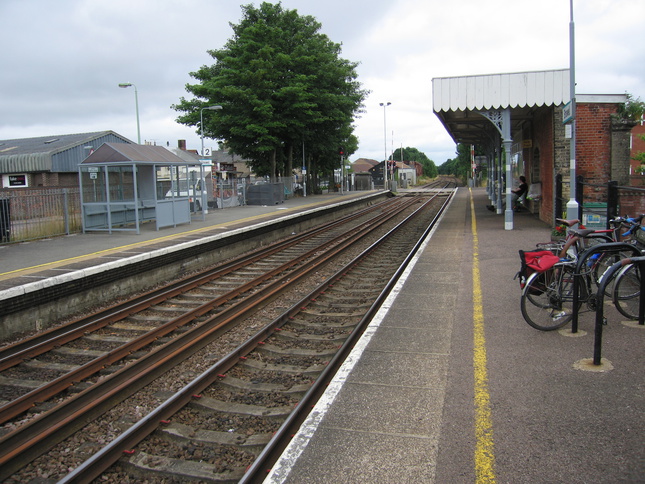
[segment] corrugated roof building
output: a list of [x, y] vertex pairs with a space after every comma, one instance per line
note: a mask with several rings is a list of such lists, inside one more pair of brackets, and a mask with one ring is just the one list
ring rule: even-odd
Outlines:
[[83, 133], [8, 140], [0, 140], [0, 175], [2, 175], [2, 188], [16, 187], [9, 184], [10, 175], [24, 175], [25, 186], [32, 187], [78, 186], [78, 165], [103, 143], [134, 143], [126, 138], [112, 131], [100, 131], [102, 132]]

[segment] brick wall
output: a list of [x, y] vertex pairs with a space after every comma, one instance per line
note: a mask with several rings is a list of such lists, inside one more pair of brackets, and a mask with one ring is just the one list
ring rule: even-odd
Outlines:
[[548, 223], [552, 223], [553, 205], [554, 154], [554, 110], [551, 108], [538, 111], [535, 117], [533, 137], [533, 145], [531, 159], [531, 164], [536, 163], [540, 165], [537, 169], [534, 167], [530, 170], [529, 183], [535, 183], [539, 181], [542, 186], [542, 195], [539, 212], [540, 219]]
[[[562, 123], [562, 106], [538, 110], [533, 120], [533, 147], [528, 158], [531, 167], [528, 171], [529, 183], [542, 182], [542, 199], [540, 205], [540, 219], [552, 225], [558, 214], [554, 215], [555, 195], [554, 181], [557, 174], [562, 175], [564, 181], [563, 190], [564, 206], [569, 197], [570, 157], [570, 139], [565, 137], [566, 128]], [[612, 153], [612, 143], [615, 150], [619, 148], [616, 144], [616, 136], [612, 139], [611, 115], [616, 112], [618, 105], [613, 103], [577, 103], [576, 129], [577, 142], [576, 157], [576, 174], [583, 176], [586, 183], [602, 186], [598, 188], [584, 187], [585, 202], [606, 201], [606, 184], [611, 178], [612, 161], [616, 165], [616, 153]], [[534, 163], [540, 166], [537, 170]]]
[[[576, 108], [576, 142], [577, 146], [576, 153], [576, 174], [584, 177], [585, 183], [601, 185], [605, 186], [610, 179], [611, 159], [611, 115], [617, 112], [618, 105], [611, 103], [577, 103]], [[585, 188], [585, 202], [606, 201], [606, 189]]]
[[[637, 153], [641, 152], [645, 152], [645, 140], [640, 137], [645, 136], [645, 123], [638, 123], [631, 131], [631, 157], [634, 157]], [[635, 160], [631, 160], [631, 174], [635, 174], [634, 170], [641, 164]], [[645, 175], [638, 175], [644, 177]]]

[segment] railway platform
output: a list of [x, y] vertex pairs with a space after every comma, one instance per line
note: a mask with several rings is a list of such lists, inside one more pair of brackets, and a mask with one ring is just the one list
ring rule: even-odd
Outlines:
[[333, 193], [290, 198], [279, 204], [271, 205], [249, 205], [209, 211], [202, 220], [201, 214], [194, 215], [191, 223], [155, 230], [155, 223], [142, 224], [140, 235], [132, 231], [96, 232], [80, 233], [16, 244], [0, 245], [0, 292], [10, 288], [52, 278], [67, 273], [103, 264], [186, 242], [226, 233], [241, 227], [273, 223], [280, 219], [305, 212], [338, 205], [351, 200], [377, 194], [376, 191], [362, 192]]
[[623, 324], [617, 312], [608, 309], [601, 368], [592, 366], [594, 312], [581, 314], [578, 334], [571, 334], [570, 325], [559, 331], [539, 332], [525, 323], [519, 309], [520, 289], [514, 276], [520, 267], [518, 249], [530, 249], [550, 238], [550, 228], [528, 212], [514, 214], [514, 230], [504, 231], [504, 218], [485, 209], [489, 202], [484, 188], [461, 188], [428, 244], [384, 306], [322, 398], [267, 477], [264, 483], [484, 483], [645, 483], [645, 451], [642, 446], [645, 429], [644, 328]]
[[[519, 307], [520, 288], [514, 277], [520, 265], [518, 249], [529, 249], [550, 238], [550, 228], [528, 212], [515, 213], [513, 230], [504, 231], [504, 216], [487, 211], [488, 200], [484, 188], [460, 188], [442, 219], [344, 365], [264, 482], [274, 483], [434, 483], [498, 482], [503, 483], [574, 483], [645, 482], [645, 418], [644, 329], [623, 323], [617, 312], [608, 307], [603, 349], [604, 364], [597, 368], [589, 364], [593, 351], [594, 312], [582, 313], [577, 335], [568, 326], [559, 331], [539, 332], [524, 322]], [[211, 212], [205, 220], [156, 232], [100, 234], [93, 233], [0, 247], [0, 293], [72, 271], [120, 260], [162, 247], [263, 223], [276, 223], [288, 214], [320, 209], [366, 193], [359, 192], [292, 199], [279, 206], [250, 206]]]

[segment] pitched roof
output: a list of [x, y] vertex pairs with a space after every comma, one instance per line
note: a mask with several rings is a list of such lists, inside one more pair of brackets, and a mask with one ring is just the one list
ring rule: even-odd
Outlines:
[[107, 141], [122, 141], [127, 144], [133, 142], [112, 131], [101, 131], [88, 133], [60, 135], [18, 139], [0, 140], [0, 173], [36, 172], [41, 171], [76, 171], [78, 163], [88, 154], [87, 148], [98, 146]]
[[51, 154], [68, 149], [79, 144], [88, 143], [107, 134], [112, 134], [121, 138], [125, 141], [130, 141], [111, 131], [102, 131], [100, 132], [83, 133], [77, 134], [55, 135], [40, 137], [18, 139], [0, 140], [0, 156], [7, 155], [46, 153]]
[[375, 160], [363, 158], [360, 158], [352, 163], [352, 170], [356, 173], [368, 172], [372, 167], [376, 166], [379, 162]]
[[82, 164], [94, 164], [99, 163], [103, 164], [122, 163], [160, 163], [183, 164], [199, 164], [199, 161], [191, 162], [187, 162], [177, 156], [162, 146], [143, 145], [120, 143], [104, 143], [95, 151], [82, 162]]

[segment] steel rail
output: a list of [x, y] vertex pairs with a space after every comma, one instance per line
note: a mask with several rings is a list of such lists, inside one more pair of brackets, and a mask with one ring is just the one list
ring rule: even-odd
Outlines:
[[[403, 273], [419, 250], [425, 239], [438, 222], [454, 196], [454, 189], [447, 198], [419, 239], [384, 287], [365, 315], [354, 329], [339, 351], [330, 361], [322, 373], [274, 435], [253, 463], [248, 468], [245, 474], [238, 484], [244, 484], [263, 481], [269, 469], [278, 459], [290, 440], [325, 390], [327, 386], [343, 363]], [[351, 263], [332, 276], [333, 283], [345, 276], [346, 272], [353, 270], [356, 263]], [[378, 241], [363, 252], [358, 258], [363, 259], [370, 253], [378, 248]], [[436, 194], [428, 203], [440, 195]], [[317, 297], [321, 291], [311, 297]]]
[[[0, 479], [6, 478], [52, 446], [65, 438], [119, 402], [123, 400], [205, 346], [252, 310], [263, 304], [326, 262], [351, 246], [381, 223], [377, 223], [363, 229], [356, 238], [346, 240], [318, 258], [308, 262], [279, 278], [242, 301], [226, 309], [164, 345], [158, 348], [87, 389], [66, 400], [47, 412], [0, 438]], [[379, 220], [385, 221], [394, 216], [394, 211]]]
[[0, 372], [25, 360], [42, 354], [41, 345], [47, 348], [51, 348], [72, 340], [69, 336], [77, 329], [83, 331], [92, 331], [139, 311], [189, 290], [214, 278], [220, 277], [239, 268], [265, 258], [269, 255], [289, 247], [362, 216], [381, 209], [386, 206], [397, 202], [387, 200], [336, 220], [308, 230], [272, 245], [268, 247], [257, 249], [250, 254], [239, 257], [232, 261], [220, 265], [208, 271], [195, 275], [188, 276], [161, 288], [152, 290], [88, 316], [71, 321], [62, 326], [48, 329], [28, 338], [23, 339], [0, 349]]
[[[293, 259], [232, 290], [185, 313], [144, 334], [137, 337], [126, 343], [27, 393], [0, 407], [0, 424], [8, 421], [33, 407], [36, 403], [44, 401], [52, 397], [70, 387], [75, 383], [87, 378], [165, 336], [180, 327], [189, 324], [197, 318], [224, 304], [296, 265], [299, 261], [312, 256], [317, 252], [333, 244], [331, 240], [305, 252], [300, 258]], [[75, 339], [91, 329], [99, 329], [92, 325], [75, 330], [82, 331], [81, 335], [58, 339], [54, 346], [58, 346], [66, 342]], [[369, 226], [372, 220], [362, 223], [363, 228]], [[384, 223], [388, 218], [379, 218], [378, 223]], [[194, 280], [189, 286], [194, 287], [199, 285]], [[359, 230], [360, 226], [350, 230], [354, 233]], [[275, 249], [270, 252], [275, 254]]]
[[[310, 300], [317, 297], [350, 271], [357, 266], [357, 261], [365, 258], [379, 248], [383, 241], [389, 238], [414, 217], [409, 216], [341, 269], [333, 276], [319, 286], [271, 323], [263, 328], [246, 342], [228, 354], [150, 413], [112, 441], [60, 481], [60, 483], [89, 483], [120, 458], [124, 451], [133, 447], [154, 431], [174, 414], [190, 402], [193, 398], [219, 379], [243, 357], [248, 354], [305, 307]], [[349, 337], [353, 340], [344, 342], [339, 354], [333, 358], [334, 366], [342, 362], [364, 328], [389, 292], [411, 258], [412, 253], [406, 257], [403, 266], [399, 267], [368, 312], [362, 320], [363, 325], [354, 329]], [[280, 428], [269, 445], [275, 445], [284, 438], [284, 434], [298, 420], [300, 413], [309, 407], [316, 394], [322, 394], [322, 389], [337, 370], [331, 368], [324, 370], [323, 380], [318, 379], [298, 404], [295, 411]], [[262, 459], [249, 466], [247, 474], [255, 472], [265, 464], [266, 458], [272, 452], [265, 449], [261, 454]], [[439, 217], [436, 216], [430, 226], [424, 233], [424, 237]], [[420, 242], [416, 242], [413, 252], [417, 252]], [[414, 212], [419, 213], [425, 206], [425, 204]], [[447, 201], [441, 210], [445, 208]]]

